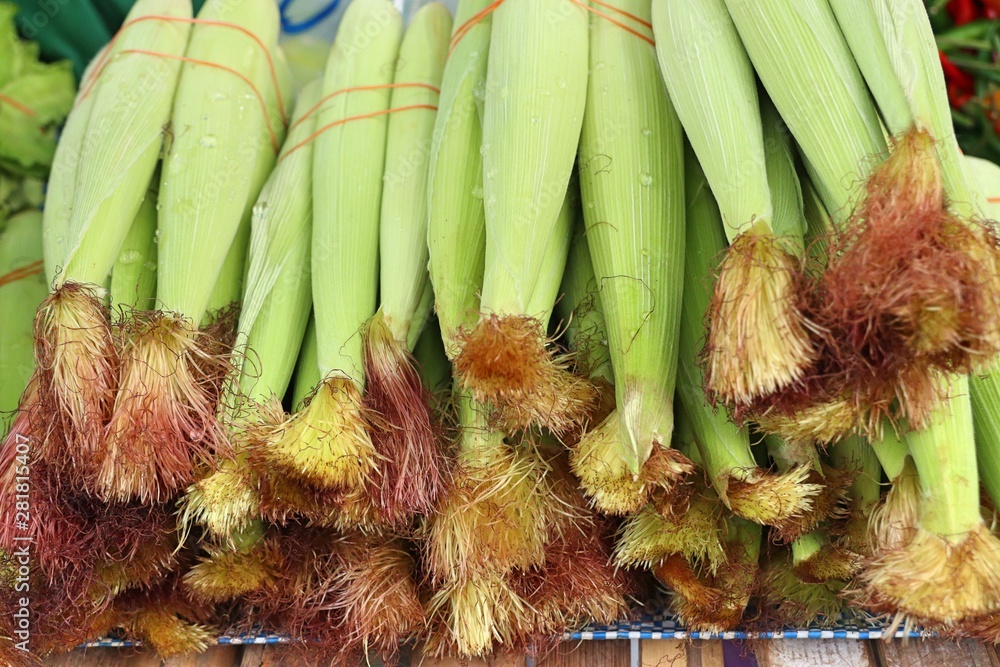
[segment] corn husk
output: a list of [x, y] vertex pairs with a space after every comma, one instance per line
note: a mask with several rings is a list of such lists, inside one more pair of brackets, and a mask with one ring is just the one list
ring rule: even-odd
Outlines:
[[123, 243], [112, 272], [110, 289], [113, 308], [123, 315], [130, 310], [146, 310], [152, 308], [156, 287], [157, 247], [156, 231], [157, 227], [157, 193], [153, 190], [149, 190]]
[[[496, 410], [502, 419], [533, 415], [529, 412], [503, 415], [522, 407], [560, 402], [564, 407], [545, 410], [544, 424], [557, 432], [571, 430], [586, 413], [596, 397], [588, 385], [573, 377], [559, 359], [553, 359], [546, 348], [546, 334], [538, 318], [551, 310], [551, 305], [531, 302], [544, 292], [544, 264], [554, 245], [562, 242], [557, 223], [572, 170], [585, 104], [587, 67], [587, 17], [581, 7], [566, 7], [557, 0], [510, 0], [494, 11], [483, 119], [483, 159], [487, 241], [480, 321], [465, 337], [456, 365], [463, 385]], [[552, 23], [545, 18], [552, 12], [562, 12], [561, 20]], [[539, 312], [527, 312], [533, 305]]]
[[[682, 129], [661, 81], [654, 51], [648, 44], [600, 17], [592, 15], [590, 44], [591, 74], [580, 151], [580, 173], [588, 240], [607, 324], [608, 344], [614, 368], [620, 429], [614, 452], [637, 475], [656, 446], [668, 447], [673, 425], [673, 396], [682, 291], [684, 221]], [[619, 8], [648, 21], [651, 7], [649, 0], [619, 3]]]
[[[480, 104], [485, 85], [492, 21], [492, 15], [487, 14], [454, 43], [444, 69], [428, 165], [428, 225], [429, 271], [435, 294], [436, 307], [446, 351], [451, 360], [459, 353], [459, 335], [463, 329], [475, 327], [478, 316], [485, 264], [486, 227], [483, 198], [482, 145], [482, 123]], [[490, 4], [489, 0], [461, 0], [454, 22], [456, 30]]]
[[34, 313], [49, 291], [44, 272], [39, 264], [42, 258], [42, 214], [38, 211], [26, 211], [10, 218], [0, 236], [0, 276], [11, 279], [0, 286], [0, 308], [4, 314], [0, 337], [0, 346], [5, 351], [0, 358], [0, 374], [4, 379], [0, 393], [0, 412], [3, 416], [2, 432], [5, 436], [10, 417], [15, 411], [34, 369], [33, 338]]
[[255, 34], [264, 45], [263, 49], [242, 32], [202, 23], [193, 27], [186, 57], [229, 66], [247, 78], [262, 96], [259, 100], [249, 84], [230, 73], [195, 63], [184, 63], [172, 115], [174, 125], [186, 131], [177, 133], [164, 159], [160, 189], [160, 229], [158, 298], [164, 308], [190, 319], [196, 325], [202, 320], [244, 214], [254, 199], [253, 189], [260, 151], [274, 151], [266, 112], [268, 89], [274, 90], [267, 58], [275, 46], [279, 22], [275, 6], [266, 0], [243, 0], [239, 12], [231, 12], [226, 0], [208, 0], [198, 18], [231, 22]]

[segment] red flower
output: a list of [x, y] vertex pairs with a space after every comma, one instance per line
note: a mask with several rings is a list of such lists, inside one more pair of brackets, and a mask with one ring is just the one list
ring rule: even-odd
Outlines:
[[[951, 15], [956, 25], [962, 25], [973, 21], [982, 16], [983, 10], [976, 0], [951, 0], [947, 6], [947, 10]], [[996, 4], [996, 0], [991, 0], [992, 4]]]
[[960, 108], [970, 101], [974, 96], [975, 90], [975, 80], [973, 76], [962, 70], [952, 62], [945, 53], [941, 52], [940, 57], [946, 80], [949, 98], [952, 106], [956, 108]]

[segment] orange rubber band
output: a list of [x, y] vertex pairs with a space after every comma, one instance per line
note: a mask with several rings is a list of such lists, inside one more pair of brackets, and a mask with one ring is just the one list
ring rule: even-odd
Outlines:
[[1000, 203], [1000, 197], [990, 197], [987, 199], [988, 203]]
[[397, 112], [422, 109], [437, 111], [438, 107], [434, 105], [424, 104], [418, 104], [388, 109], [364, 114], [347, 117], [330, 123], [319, 129], [307, 138], [281, 155], [279, 162], [311, 142], [327, 131], [335, 127], [356, 121], [378, 117]]
[[568, 0], [571, 2], [619, 27], [629, 33], [641, 39], [650, 45], [655, 47], [655, 40], [617, 20], [610, 16], [588, 5], [580, 0]]
[[651, 30], [654, 28], [651, 22], [646, 21], [638, 16], [621, 9], [601, 0], [590, 0], [595, 4], [603, 7], [621, 15]]
[[457, 45], [465, 36], [470, 31], [480, 22], [498, 8], [505, 0], [495, 0], [492, 3], [479, 12], [474, 15], [467, 21], [455, 30], [450, 42], [448, 55], [450, 56], [452, 52]]
[[43, 260], [38, 260], [29, 264], [14, 270], [0, 277], [0, 287], [37, 275], [43, 272], [44, 268], [44, 264]]
[[[476, 25], [493, 12], [502, 4], [505, 0], [495, 0], [456, 29], [450, 43], [449, 50], [449, 56], [458, 44]], [[608, 21], [651, 45], [655, 46], [654, 39], [579, 0], [568, 0], [587, 11]], [[601, 0], [591, 0], [596, 4], [606, 8], [651, 30], [653, 27], [651, 23], [637, 16]]]
[[228, 72], [236, 76], [246, 83], [253, 91], [260, 105], [275, 154], [279, 153], [280, 147], [263, 96], [249, 78], [234, 69], [217, 63], [170, 54], [140, 49], [129, 49], [120, 51], [117, 55], [132, 54], [139, 54], [176, 60], [192, 64], [201, 65], [218, 69]]
[[440, 89], [432, 85], [424, 83], [415, 82], [411, 83], [404, 83], [361, 86], [339, 90], [324, 97], [290, 126], [290, 131], [313, 115], [326, 102], [340, 95], [352, 92], [404, 88], [423, 88], [431, 91], [439, 95]]
[[284, 123], [288, 124], [288, 117], [277, 76], [276, 69], [270, 52], [256, 34], [241, 26], [230, 23], [205, 19], [174, 17], [159, 15], [146, 15], [126, 22], [112, 38], [103, 54], [100, 64], [92, 72], [88, 80], [89, 86], [81, 97], [85, 98], [89, 93], [107, 64], [108, 56], [117, 40], [127, 27], [143, 22], [154, 20], [169, 22], [215, 26], [234, 29], [249, 37], [259, 46], [266, 56], [273, 86], [275, 90], [280, 113]]
[[6, 104], [26, 115], [32, 117], [37, 116], [37, 112], [33, 109], [15, 99], [0, 93], [0, 103]]

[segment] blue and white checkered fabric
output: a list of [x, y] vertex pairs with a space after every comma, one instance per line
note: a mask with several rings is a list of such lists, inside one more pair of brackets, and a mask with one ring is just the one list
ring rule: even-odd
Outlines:
[[[885, 626], [878, 624], [863, 624], [846, 622], [832, 627], [800, 629], [791, 628], [765, 632], [738, 631], [719, 633], [688, 631], [669, 616], [655, 615], [632, 621], [626, 621], [610, 626], [591, 626], [576, 632], [567, 634], [565, 638], [573, 641], [590, 640], [656, 639], [715, 639], [732, 640], [755, 639], [852, 639], [857, 640], [880, 639], [886, 635]], [[919, 631], [898, 630], [894, 633], [896, 638], [909, 637], [916, 638], [930, 635]]]
[[[654, 615], [631, 621], [625, 621], [609, 626], [589, 626], [579, 631], [566, 634], [565, 639], [573, 641], [589, 641], [639, 639], [720, 639], [724, 640], [767, 639], [842, 639], [857, 640], [880, 639], [884, 637], [886, 630], [884, 626], [876, 624], [843, 623], [832, 627], [801, 629], [787, 629], [765, 632], [753, 632], [739, 631], [719, 633], [697, 632], [688, 631], [669, 616]], [[263, 633], [259, 634], [224, 635], [218, 638], [218, 645], [268, 645], [289, 643], [290, 639], [283, 636]], [[87, 643], [87, 648], [110, 648], [139, 646], [138, 642], [109, 638]], [[928, 632], [897, 630], [894, 636], [916, 638], [930, 636]]]

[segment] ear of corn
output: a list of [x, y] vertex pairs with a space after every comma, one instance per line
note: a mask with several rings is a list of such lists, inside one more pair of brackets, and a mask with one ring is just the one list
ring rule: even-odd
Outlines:
[[[905, 66], [899, 59], [902, 54], [895, 42], [897, 36], [894, 30], [883, 32], [883, 26], [890, 29], [891, 25], [886, 0], [830, 0], [830, 4], [843, 34], [877, 104], [882, 117], [890, 133], [897, 134], [910, 128], [914, 120], [901, 80], [897, 74]], [[909, 63], [911, 70], [915, 63]]]
[[[254, 88], [235, 74], [196, 63], [184, 63], [173, 110], [174, 137], [163, 164], [160, 192], [160, 228], [158, 296], [164, 308], [191, 319], [195, 326], [202, 320], [245, 211], [251, 201], [260, 151], [272, 151], [266, 108], [268, 88], [273, 88], [267, 56], [276, 43], [278, 27], [277, 7], [267, 0], [242, 0], [236, 13], [225, 0], [208, 0], [198, 18], [235, 23], [258, 37], [264, 49], [243, 32], [215, 25], [200, 24], [193, 27], [186, 57], [229, 67], [252, 82]], [[192, 275], [202, 276], [201, 280], [191, 280]]]
[[707, 0], [695, 3], [682, 0], [653, 0], [653, 16], [661, 71], [671, 98], [721, 211], [729, 243], [756, 224], [771, 231], [773, 210], [768, 183], [756, 83], [752, 66], [722, 0]]
[[841, 222], [851, 213], [859, 195], [871, 159], [886, 157], [887, 147], [879, 119], [864, 82], [827, 0], [724, 0], [756, 71], [799, 146], [815, 185], [835, 221]]
[[809, 468], [797, 467], [781, 475], [773, 475], [758, 466], [751, 449], [747, 429], [736, 427], [724, 410], [717, 410], [707, 402], [704, 392], [704, 378], [698, 362], [698, 344], [705, 334], [704, 318], [711, 302], [712, 279], [716, 262], [725, 245], [720, 213], [693, 153], [689, 149], [686, 162], [688, 222], [684, 281], [684, 297], [680, 332], [677, 392], [691, 425], [704, 467], [718, 495], [736, 515], [760, 523], [777, 525], [800, 515], [811, 507], [811, 499], [821, 489], [816, 485], [806, 483]]
[[[82, 143], [68, 235], [65, 270], [58, 279], [59, 284], [68, 280], [99, 285], [104, 284], [112, 269], [122, 243], [138, 211], [159, 159], [181, 68], [180, 61], [126, 51], [139, 49], [179, 56], [184, 54], [191, 25], [181, 22], [151, 20], [134, 24], [127, 28], [110, 48], [103, 71], [99, 73], [100, 85], [91, 92], [95, 97], [87, 123], [86, 138]], [[128, 18], [132, 20], [149, 15], [190, 18], [191, 3], [162, 0], [145, 0], [136, 4]]]
[[[315, 139], [313, 181], [314, 210], [313, 253], [313, 287], [319, 344], [319, 363], [323, 375], [333, 372], [356, 383], [359, 389], [363, 386], [363, 342], [360, 329], [374, 315], [378, 281], [378, 244], [388, 119], [387, 114], [334, 126]], [[349, 6], [330, 55], [323, 86], [324, 95], [359, 86], [388, 86], [391, 82], [403, 32], [401, 17], [388, 0], [358, 0]], [[326, 101], [317, 115], [317, 131], [329, 124], [363, 114], [386, 112], [390, 107], [390, 88], [344, 93]]]
[[[705, 335], [705, 316], [711, 304], [712, 282], [720, 253], [725, 249], [725, 238], [721, 215], [693, 152], [689, 150], [685, 164], [687, 200], [687, 225], [683, 305], [679, 343], [678, 380], [677, 392], [692, 429], [705, 469], [714, 471], [757, 467], [750, 449], [748, 431], [733, 424], [726, 413], [714, 409], [705, 399], [703, 374], [698, 362], [698, 348]], [[721, 498], [725, 499], [727, 480], [710, 474], [711, 482]]]
[[428, 403], [429, 397], [410, 354], [429, 313], [432, 295], [428, 273], [427, 226], [427, 153], [434, 129], [436, 104], [451, 30], [451, 17], [445, 7], [438, 2], [420, 9], [403, 37], [389, 107], [394, 110], [388, 121], [379, 231], [380, 297], [379, 311], [365, 329], [366, 406], [381, 417], [386, 427], [372, 430], [373, 443], [381, 459], [379, 487], [374, 494], [387, 523], [400, 523], [413, 516], [432, 512], [442, 489], [438, 445]]
[[[808, 331], [797, 308], [799, 284], [798, 260], [802, 250], [801, 227], [793, 227], [776, 234], [769, 176], [789, 172], [779, 144], [767, 156], [753, 68], [723, 0], [709, 0], [695, 3], [678, 0], [656, 0], [653, 14], [661, 71], [679, 115], [719, 205], [730, 246], [719, 269], [706, 348], [708, 389], [729, 406], [743, 405], [795, 382], [802, 376], [814, 353]], [[783, 162], [768, 169], [768, 157]]]
[[[254, 208], [262, 188], [272, 173], [278, 154], [273, 150], [262, 149], [258, 151], [249, 195], [240, 225], [228, 252], [208, 305], [208, 312], [219, 311], [242, 299], [245, 282]], [[278, 91], [272, 83], [264, 88], [267, 110], [277, 145], [281, 146], [286, 141], [286, 119], [282, 117], [281, 109], [290, 110], [294, 102], [292, 77], [280, 47], [275, 47], [271, 53], [275, 66]]]
[[156, 236], [157, 224], [157, 195], [155, 190], [149, 189], [125, 238], [112, 272], [110, 289], [113, 307], [123, 314], [130, 309], [145, 310], [151, 308], [156, 286], [157, 246]]
[[[672, 407], [677, 365], [676, 340], [679, 332], [683, 282], [685, 219], [683, 142], [681, 124], [661, 82], [655, 52], [649, 44], [599, 16], [592, 16], [590, 39], [591, 74], [580, 151], [580, 176], [589, 248], [606, 321], [609, 348], [614, 371], [620, 426], [615, 452], [636, 475], [657, 444], [668, 448], [673, 425]], [[650, 20], [650, 0], [630, 0], [616, 5], [645, 21]]]
[[[395, 113], [389, 117], [381, 208], [380, 239], [380, 307], [385, 323], [394, 339], [404, 345], [410, 340], [410, 327], [417, 325], [417, 335], [424, 321], [415, 321], [428, 284], [427, 215], [427, 189], [429, 156], [436, 116], [434, 109], [414, 109]], [[452, 25], [450, 14], [441, 3], [432, 3], [424, 7], [416, 14], [403, 39], [394, 81], [396, 85], [420, 84], [437, 88], [441, 85]], [[399, 87], [392, 91], [390, 108], [438, 104], [438, 93], [423, 87]]]
[[555, 224], [565, 197], [579, 141], [585, 105], [588, 64], [588, 18], [586, 10], [564, 0], [507, 0], [494, 13], [483, 123], [483, 158], [487, 237], [487, 255], [481, 309], [485, 314], [538, 316], [527, 311], [536, 289], [550, 244], [560, 243]]
[[0, 276], [11, 276], [15, 271], [25, 275], [0, 287], [0, 310], [3, 314], [2, 333], [4, 352], [0, 357], [0, 374], [3, 378], [0, 388], [0, 433], [6, 434], [9, 415], [13, 414], [34, 368], [33, 337], [34, 313], [49, 291], [45, 275], [37, 263], [42, 259], [42, 212], [30, 210], [14, 216], [8, 220], [0, 236]]
[[[401, 15], [388, 0], [355, 0], [346, 11], [330, 55], [321, 96], [331, 96], [317, 112], [313, 152], [312, 288], [317, 337], [318, 368], [323, 378], [308, 406], [278, 430], [264, 453], [283, 474], [315, 488], [337, 490], [365, 499], [377, 469], [377, 455], [363, 417], [364, 363], [363, 327], [374, 316], [378, 281], [378, 238], [390, 89], [403, 30]], [[343, 512], [338, 520], [355, 521]], [[347, 90], [377, 85], [375, 90]]]
[[485, 100], [483, 106], [483, 159], [486, 220], [486, 260], [479, 320], [472, 331], [463, 332], [461, 350], [454, 363], [462, 385], [490, 407], [508, 426], [522, 428], [540, 424], [559, 434], [577, 428], [597, 400], [593, 386], [572, 374], [567, 359], [550, 351], [542, 319], [547, 319], [553, 306], [543, 296], [557, 293], [560, 280], [542, 286], [546, 263], [567, 239], [559, 221], [572, 170], [586, 101], [588, 21], [584, 8], [557, 0], [516, 0], [504, 2], [494, 11]]
[[310, 258], [310, 245], [312, 237], [312, 188], [313, 151], [311, 143], [292, 153], [288, 151], [313, 134], [316, 117], [300, 120], [320, 100], [320, 82], [314, 81], [303, 89], [295, 106], [294, 120], [297, 124], [289, 134], [279, 162], [265, 184], [254, 206], [247, 272], [247, 287], [241, 310], [237, 343], [245, 344], [250, 356], [241, 378], [241, 389], [252, 401], [263, 401], [273, 396], [281, 400], [288, 386], [299, 354], [299, 343], [303, 340], [312, 305]]
[[[95, 92], [100, 83], [99, 78], [93, 85], [89, 95], [86, 87], [78, 92], [74, 106], [65, 123], [55, 152], [47, 186], [43, 216], [43, 239], [46, 274], [49, 284], [53, 284], [57, 274], [65, 268], [66, 253], [71, 244], [68, 237], [77, 184], [77, 173], [90, 115], [96, 98]], [[82, 80], [88, 83], [96, 74], [97, 68], [106, 52], [105, 47], [87, 67]]]
[[918, 621], [929, 621], [952, 626], [964, 621], [984, 618], [1000, 609], [1000, 543], [983, 523], [980, 512], [980, 496], [973, 417], [967, 378], [955, 376], [946, 379], [949, 398], [935, 414], [929, 428], [909, 433], [905, 439], [919, 475], [922, 493], [918, 529], [902, 548], [883, 554], [863, 575], [873, 599]]
[[[428, 165], [428, 236], [430, 277], [434, 287], [436, 307], [446, 351], [452, 360], [458, 352], [458, 335], [461, 329], [474, 327], [478, 316], [485, 263], [486, 230], [483, 191], [481, 115], [477, 109], [477, 93], [482, 96], [485, 84], [493, 15], [487, 15], [462, 36], [456, 34], [452, 40], [458, 39], [445, 65]], [[490, 4], [490, 0], [461, 0], [454, 23], [458, 29]]]

